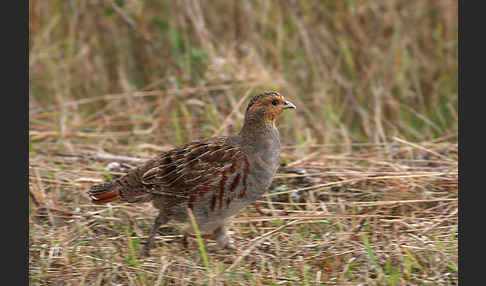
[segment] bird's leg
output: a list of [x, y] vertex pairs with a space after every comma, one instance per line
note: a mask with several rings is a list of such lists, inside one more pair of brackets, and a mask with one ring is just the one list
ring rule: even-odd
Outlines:
[[214, 230], [213, 234], [218, 246], [219, 247], [223, 249], [225, 248], [233, 250], [237, 249], [234, 245], [233, 241], [229, 235], [225, 226], [221, 226]]
[[185, 249], [189, 248], [188, 247], [188, 239], [189, 233], [186, 231], [184, 231], [183, 236], [181, 242], [182, 247]]
[[141, 253], [142, 256], [149, 256], [150, 250], [153, 246], [154, 243], [153, 240], [158, 231], [159, 228], [162, 224], [166, 224], [169, 220], [167, 216], [164, 213], [160, 212], [155, 220], [155, 221], [151, 230], [147, 241]]

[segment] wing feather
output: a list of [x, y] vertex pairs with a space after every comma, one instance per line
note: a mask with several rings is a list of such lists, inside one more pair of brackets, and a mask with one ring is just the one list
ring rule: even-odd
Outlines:
[[[142, 183], [146, 185], [159, 186], [163, 188], [163, 194], [171, 193], [175, 195], [184, 195], [189, 198], [198, 194], [203, 195], [213, 189], [218, 190], [218, 182], [226, 184], [228, 172], [235, 172], [235, 166], [240, 166], [242, 161], [247, 161], [247, 156], [241, 151], [239, 147], [228, 144], [225, 137], [218, 137], [207, 140], [191, 142], [178, 148], [162, 154], [152, 166], [153, 167], [144, 172], [142, 176]], [[153, 188], [155, 194], [159, 188]]]

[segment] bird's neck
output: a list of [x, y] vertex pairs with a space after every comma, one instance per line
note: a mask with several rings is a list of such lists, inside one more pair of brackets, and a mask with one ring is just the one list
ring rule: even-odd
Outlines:
[[243, 126], [240, 132], [240, 135], [249, 139], [252, 139], [256, 141], [265, 141], [275, 139], [279, 140], [279, 133], [276, 127], [274, 117], [270, 121], [267, 117], [266, 119], [264, 114], [246, 114]]
[[264, 115], [259, 118], [259, 114], [251, 114], [246, 116], [243, 126], [240, 133], [244, 147], [243, 148], [254, 155], [254, 158], [258, 158], [268, 166], [270, 166], [269, 172], [273, 175], [280, 158], [280, 142], [279, 133], [274, 122], [269, 122], [264, 119]]

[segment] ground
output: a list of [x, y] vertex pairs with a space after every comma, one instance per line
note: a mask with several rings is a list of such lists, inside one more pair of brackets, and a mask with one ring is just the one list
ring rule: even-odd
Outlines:
[[[458, 280], [457, 202], [457, 145], [441, 141], [417, 144], [398, 139], [392, 146], [368, 144], [357, 144], [348, 152], [332, 152], [336, 146], [328, 145], [314, 146], [314, 152], [306, 158], [293, 159], [290, 155], [296, 146], [285, 146], [282, 156], [282, 164], [269, 190], [256, 205], [249, 207], [236, 216], [230, 229], [238, 250], [234, 253], [218, 249], [211, 239], [203, 239], [200, 246], [196, 237], [190, 237], [187, 248], [183, 246], [180, 225], [170, 223], [161, 228], [150, 257], [140, 259], [139, 254], [157, 211], [148, 203], [135, 204], [115, 203], [99, 206], [92, 205], [85, 194], [90, 185], [112, 179], [136, 163], [119, 160], [122, 172], [108, 171], [105, 167], [116, 160], [101, 154], [87, 150], [76, 154], [65, 151], [46, 151], [50, 143], [40, 142], [31, 147], [29, 170], [30, 180], [29, 273], [31, 284], [80, 285], [146, 285], [318, 285], [456, 285]], [[83, 140], [70, 140], [65, 138], [62, 144], [69, 142], [81, 147]], [[42, 140], [49, 142], [49, 134]]]
[[[235, 1], [207, 0], [153, 1], [123, 0], [85, 1], [29, 1], [29, 278], [32, 285], [458, 285], [458, 0], [425, 1], [421, 0]], [[277, 91], [298, 107], [277, 120], [282, 144], [281, 165], [269, 190], [257, 203], [237, 214], [230, 229], [238, 250], [234, 253], [217, 249], [213, 240], [190, 237], [186, 249], [181, 242], [180, 225], [171, 223], [160, 228], [151, 257], [138, 257], [157, 212], [149, 203], [133, 204], [116, 203], [100, 206], [91, 204], [86, 194], [91, 185], [114, 179], [143, 160], [193, 139], [234, 134], [240, 130], [248, 98], [264, 91]]]

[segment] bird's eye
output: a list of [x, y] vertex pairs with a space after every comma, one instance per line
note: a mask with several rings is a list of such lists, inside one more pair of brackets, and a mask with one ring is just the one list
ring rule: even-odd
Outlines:
[[277, 100], [272, 100], [271, 104], [272, 102], [272, 106], [273, 104], [274, 106], [278, 105], [279, 101]]

